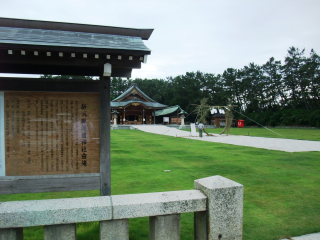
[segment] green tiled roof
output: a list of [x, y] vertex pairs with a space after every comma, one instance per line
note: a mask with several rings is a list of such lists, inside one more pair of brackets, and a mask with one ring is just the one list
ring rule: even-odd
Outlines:
[[156, 111], [155, 114], [157, 116], [161, 116], [170, 114], [178, 110], [182, 111], [186, 113], [184, 110], [183, 111], [179, 105], [175, 105], [177, 106], [171, 106], [161, 110]]

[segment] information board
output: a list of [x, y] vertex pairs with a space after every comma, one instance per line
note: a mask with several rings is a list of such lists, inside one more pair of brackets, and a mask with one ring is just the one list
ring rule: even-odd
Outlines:
[[95, 173], [100, 173], [99, 130], [99, 94], [93, 93], [60, 93], [38, 92], [3, 92], [4, 129], [0, 129], [5, 134], [1, 134], [0, 144], [4, 141], [5, 154], [4, 158], [5, 166], [5, 176], [53, 175], [58, 174]]

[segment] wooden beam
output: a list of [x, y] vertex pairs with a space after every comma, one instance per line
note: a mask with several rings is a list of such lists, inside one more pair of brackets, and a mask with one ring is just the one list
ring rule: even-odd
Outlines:
[[132, 50], [120, 49], [99, 48], [79, 47], [52, 46], [38, 45], [12, 44], [4, 43], [0, 43], [0, 49], [7, 49], [16, 50], [14, 49], [29, 51], [27, 50], [32, 51], [36, 50], [41, 51], [54, 51], [78, 53], [82, 53], [84, 52], [88, 53], [105, 54], [115, 54], [119, 55], [120, 54], [136, 56], [142, 57], [142, 62], [145, 54], [146, 55], [151, 54], [151, 51]]
[[91, 80], [84, 80], [78, 79], [80, 80], [68, 79], [56, 79], [34, 78], [14, 78], [0, 77], [0, 91], [25, 91], [48, 92], [84, 92], [99, 93], [99, 81]]
[[[99, 67], [88, 67], [84, 65], [74, 66], [63, 66], [43, 65], [13, 64], [8, 64], [2, 63], [4, 64], [0, 64], [0, 73], [10, 73], [33, 74], [39, 74], [62, 75], [69, 75], [90, 76], [99, 76], [100, 74]], [[112, 72], [112, 77], [127, 77], [125, 78], [131, 77], [132, 68], [114, 68]]]
[[26, 193], [49, 192], [74, 191], [87, 190], [95, 190], [99, 189], [100, 178], [99, 173], [92, 173], [88, 174], [72, 174], [50, 175], [26, 176], [10, 176], [0, 177], [0, 194], [11, 194]]
[[[51, 65], [78, 66], [82, 66], [98, 67], [105, 63], [105, 59], [109, 59], [109, 63], [113, 65], [113, 68], [141, 68], [141, 62], [137, 56], [133, 57], [132, 60], [129, 60], [129, 56], [124, 56], [120, 62], [118, 59], [118, 55], [107, 55], [103, 54], [100, 59], [99, 54], [93, 53], [87, 54], [86, 52], [76, 53], [78, 54], [67, 52], [58, 52], [40, 51], [36, 50], [32, 51], [25, 51], [25, 55], [21, 55], [17, 50], [13, 50], [12, 54], [8, 54], [8, 50], [4, 49], [0, 49], [0, 63], [11, 64], [30, 64]], [[50, 58], [48, 58], [48, 53], [50, 53]]]
[[110, 104], [110, 77], [103, 76], [101, 73], [100, 82], [100, 196], [111, 196], [111, 173], [110, 152], [110, 111], [111, 113]]

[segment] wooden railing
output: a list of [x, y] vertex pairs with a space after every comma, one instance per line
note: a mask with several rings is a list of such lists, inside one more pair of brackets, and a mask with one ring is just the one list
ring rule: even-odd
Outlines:
[[129, 240], [129, 218], [145, 217], [149, 215], [149, 240], [160, 240], [165, 239], [176, 240], [180, 239], [180, 213], [194, 212], [195, 216], [194, 231], [194, 239], [201, 240], [226, 239], [242, 239], [243, 199], [243, 189], [242, 185], [220, 176], [215, 176], [206, 178], [195, 180], [195, 190], [122, 195], [64, 199], [6, 202], [0, 203], [0, 240], [23, 240], [23, 227], [44, 226], [44, 240], [76, 240], [76, 223], [85, 222], [100, 221], [100, 240], [114, 239]]

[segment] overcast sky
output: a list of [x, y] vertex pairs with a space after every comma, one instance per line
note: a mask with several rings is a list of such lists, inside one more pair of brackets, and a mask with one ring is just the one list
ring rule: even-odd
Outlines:
[[305, 48], [308, 56], [312, 47], [320, 55], [320, 0], [224, 0], [218, 1], [210, 0], [129, 0], [41, 0], [0, 0], [0, 17], [53, 21], [137, 28], [155, 28], [149, 40], [144, 42], [152, 51], [147, 63], [138, 70], [133, 70], [132, 78], [163, 78], [180, 75], [197, 70], [208, 73], [221, 73], [228, 68], [242, 68], [251, 62], [258, 64], [263, 64], [268, 61], [270, 57], [283, 61], [289, 47], [294, 46], [301, 49]]

